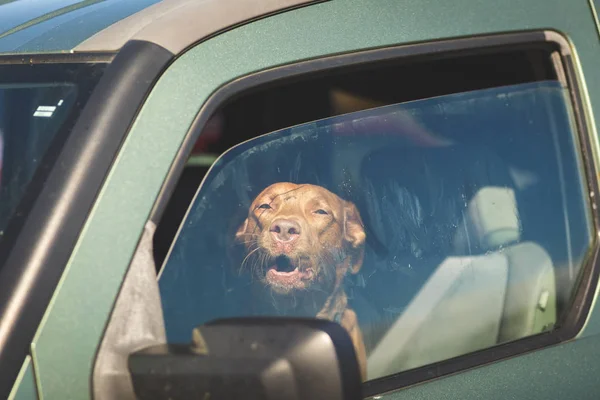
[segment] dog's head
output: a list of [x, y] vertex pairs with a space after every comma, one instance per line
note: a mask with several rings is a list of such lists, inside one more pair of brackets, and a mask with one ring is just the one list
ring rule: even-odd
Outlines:
[[271, 185], [256, 197], [249, 210], [248, 216], [236, 234], [236, 240], [246, 246], [247, 254], [241, 267], [252, 267], [252, 272], [276, 293], [287, 294], [300, 290], [331, 290], [338, 284], [347, 272], [357, 273], [362, 265], [366, 237], [361, 218], [355, 205], [344, 200], [322, 187], [308, 184], [296, 184], [284, 182]]

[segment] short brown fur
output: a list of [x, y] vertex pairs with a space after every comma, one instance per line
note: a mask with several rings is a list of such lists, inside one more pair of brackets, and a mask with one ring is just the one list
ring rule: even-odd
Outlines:
[[[344, 200], [322, 187], [314, 185], [282, 182], [270, 186], [257, 196], [250, 207], [248, 216], [236, 234], [236, 240], [244, 244], [248, 254], [245, 261], [250, 257], [256, 257], [258, 267], [253, 271], [267, 288], [282, 296], [302, 296], [308, 293], [325, 293], [321, 301], [316, 302], [320, 308], [316, 313], [315, 317], [338, 321], [348, 332], [354, 344], [363, 380], [366, 376], [366, 353], [362, 335], [355, 312], [348, 307], [346, 294], [342, 284], [347, 273], [357, 273], [362, 266], [366, 236], [360, 215], [354, 204]], [[282, 272], [276, 263], [283, 258], [287, 262], [287, 270]]]

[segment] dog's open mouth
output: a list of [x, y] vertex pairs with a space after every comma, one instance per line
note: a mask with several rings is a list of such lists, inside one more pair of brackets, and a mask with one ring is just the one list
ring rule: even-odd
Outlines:
[[290, 288], [303, 288], [305, 281], [310, 280], [313, 276], [314, 272], [312, 268], [303, 266], [302, 263], [296, 262], [284, 255], [280, 255], [274, 259], [273, 263], [268, 270], [266, 274], [266, 281], [272, 285]]

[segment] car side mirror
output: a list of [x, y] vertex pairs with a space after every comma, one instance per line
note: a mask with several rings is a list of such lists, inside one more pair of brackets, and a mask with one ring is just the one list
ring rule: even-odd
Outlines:
[[150, 347], [129, 355], [129, 369], [136, 395], [140, 400], [169, 399], [238, 399], [299, 400], [304, 399], [357, 400], [362, 398], [361, 377], [352, 342], [346, 331], [339, 325], [330, 321], [313, 319], [269, 318], [233, 318], [214, 321], [194, 329], [192, 343], [188, 345], [163, 345]]

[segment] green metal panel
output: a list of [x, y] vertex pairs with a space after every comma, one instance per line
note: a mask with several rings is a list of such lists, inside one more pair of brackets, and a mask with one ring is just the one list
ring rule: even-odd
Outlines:
[[30, 356], [27, 356], [15, 383], [12, 391], [9, 395], [9, 400], [37, 400], [38, 397], [32, 361]]
[[599, 398], [598, 374], [600, 370], [600, 342], [596, 336], [536, 352], [507, 361], [497, 363], [454, 376], [440, 379], [406, 389], [397, 391], [380, 397], [384, 400], [425, 400], [438, 399], [451, 400], [485, 399], [512, 400], [532, 399], [547, 400], [572, 399], [582, 400]]
[[[428, 0], [340, 0], [313, 5], [263, 19], [221, 34], [195, 47], [174, 62], [155, 87], [135, 122], [107, 179], [68, 265], [35, 340], [34, 355], [43, 396], [53, 399], [84, 398], [90, 394], [89, 379], [95, 353], [120, 284], [166, 173], [199, 108], [218, 87], [237, 77], [273, 66], [326, 55], [382, 46], [485, 33], [552, 28], [565, 33], [573, 43], [582, 64], [592, 104], [600, 111], [600, 46], [593, 17], [586, 0], [569, 1], [557, 0], [509, 0], [492, 2], [485, 0], [459, 0], [452, 2]], [[540, 362], [535, 373], [554, 373], [555, 365], [551, 353], [542, 352], [532, 356], [517, 358], [480, 370], [479, 375], [492, 370], [508, 379], [518, 366], [535, 358]], [[469, 386], [471, 374], [462, 374], [445, 380], [447, 388], [459, 389]], [[589, 329], [593, 334], [600, 331], [600, 316], [595, 315]], [[471, 391], [459, 397], [477, 396], [477, 392]], [[503, 392], [494, 395], [504, 399]], [[421, 386], [423, 392], [430, 386]]]

